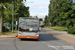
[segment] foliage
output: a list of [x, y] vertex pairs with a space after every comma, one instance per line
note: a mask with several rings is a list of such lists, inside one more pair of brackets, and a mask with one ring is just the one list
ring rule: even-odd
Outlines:
[[[1, 17], [0, 15], [0, 21], [2, 25], [4, 21], [5, 24], [7, 22], [11, 24], [12, 22], [12, 8], [13, 10], [12, 4], [14, 4], [14, 24], [16, 20], [17, 22], [19, 18], [20, 17], [29, 17], [30, 13], [29, 15], [29, 7], [27, 7], [23, 4], [25, 3], [22, 3], [23, 1], [26, 2], [26, 0], [0, 0], [0, 13]], [[2, 30], [2, 28], [0, 29]], [[1, 22], [1, 20], [2, 20], [2, 21]], [[2, 32], [3, 31], [1, 31], [1, 32]]]
[[64, 26], [68, 28], [68, 32], [71, 33], [75, 33], [75, 26], [74, 28], [75, 20], [75, 3], [72, 2], [72, 0], [50, 0], [49, 9], [48, 17], [45, 17], [46, 22], [46, 26], [48, 26], [48, 23], [51, 22], [51, 25], [54, 26]]
[[48, 18], [46, 18], [48, 22], [47, 23], [51, 22], [52, 24], [52, 26], [66, 26], [68, 28], [73, 27], [75, 23], [75, 19], [74, 21], [75, 17], [75, 7], [72, 5], [74, 5], [71, 0], [50, 0], [49, 9]]
[[49, 26], [49, 18], [46, 14], [45, 19], [45, 25], [48, 26]]
[[[13, 1], [15, 6], [14, 7], [14, 15], [15, 17], [14, 18], [15, 22], [14, 20], [14, 24], [17, 19], [18, 21], [19, 17], [29, 17], [29, 7], [26, 7], [22, 2], [23, 0], [10, 0], [11, 2], [7, 3], [9, 2], [4, 2], [5, 0], [2, 1], [0, 0], [1, 1], [0, 5], [1, 7], [1, 5], [7, 7], [5, 8], [4, 9], [4, 18], [3, 22], [6, 23], [7, 22], [12, 23], [12, 10], [13, 6], [12, 8], [12, 1]], [[26, 1], [27, 0], [25, 0], [25, 1]], [[14, 1], [15, 1], [15, 2], [14, 3]], [[4, 3], [6, 4], [3, 4]], [[1, 9], [0, 11], [1, 12]], [[1, 16], [1, 13], [0, 14]]]
[[75, 26], [70, 28], [69, 28], [67, 32], [71, 34], [75, 34]]
[[39, 21], [43, 21], [41, 17], [39, 20]]
[[4, 25], [3, 28], [3, 32], [7, 32], [8, 30]]
[[48, 26], [45, 28], [49, 28], [57, 31], [67, 31], [67, 27], [63, 27], [55, 26], [51, 27], [53, 26]]

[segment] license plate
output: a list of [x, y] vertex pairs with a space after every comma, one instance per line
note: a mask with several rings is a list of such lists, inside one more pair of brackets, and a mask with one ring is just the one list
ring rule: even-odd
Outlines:
[[31, 37], [26, 37], [29, 38]]

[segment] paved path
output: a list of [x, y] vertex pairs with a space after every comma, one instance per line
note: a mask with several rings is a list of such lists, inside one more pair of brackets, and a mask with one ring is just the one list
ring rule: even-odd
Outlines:
[[55, 37], [66, 41], [70, 43], [75, 44], [75, 36], [73, 36], [66, 33], [68, 32], [61, 32], [50, 29], [46, 28], [42, 28], [43, 30]]
[[0, 50], [75, 50], [75, 45], [73, 45], [71, 44], [58, 39], [57, 39], [51, 35], [42, 30], [40, 32], [40, 36], [38, 41], [34, 40], [21, 40], [16, 37], [17, 38], [8, 38], [0, 39]]

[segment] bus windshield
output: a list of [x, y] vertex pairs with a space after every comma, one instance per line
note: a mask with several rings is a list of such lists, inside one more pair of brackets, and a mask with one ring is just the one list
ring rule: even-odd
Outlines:
[[39, 29], [39, 21], [36, 19], [27, 19], [25, 18], [24, 20], [24, 18], [20, 20], [19, 23], [19, 31], [38, 31]]

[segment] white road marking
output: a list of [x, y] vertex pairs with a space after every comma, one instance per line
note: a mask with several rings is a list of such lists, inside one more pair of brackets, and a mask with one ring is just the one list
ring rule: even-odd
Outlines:
[[51, 45], [46, 43], [47, 42], [42, 41], [40, 42], [44, 43], [49, 47], [53, 48], [57, 50], [60, 50], [54, 46]]
[[49, 44], [47, 44], [49, 48], [50, 47], [53, 48], [57, 50], [60, 50], [54, 46], [53, 46]]

